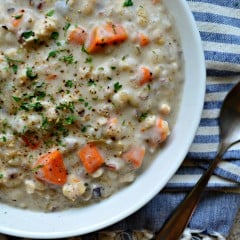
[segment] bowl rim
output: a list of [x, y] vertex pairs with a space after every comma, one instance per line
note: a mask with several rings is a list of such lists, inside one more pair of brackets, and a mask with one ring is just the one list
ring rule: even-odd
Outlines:
[[[187, 18], [191, 33], [193, 46], [195, 47], [196, 61], [198, 65], [198, 74], [197, 79], [199, 80], [198, 85], [198, 94], [196, 98], [196, 110], [194, 111], [194, 115], [191, 122], [190, 135], [184, 142], [185, 146], [179, 153], [177, 160], [174, 164], [174, 166], [167, 170], [160, 182], [151, 188], [144, 198], [138, 199], [135, 204], [131, 204], [131, 198], [129, 201], [131, 206], [122, 209], [117, 215], [113, 216], [110, 213], [110, 220], [107, 215], [103, 221], [95, 221], [95, 223], [83, 228], [81, 228], [77, 225], [68, 231], [59, 229], [51, 232], [40, 230], [39, 231], [30, 229], [26, 230], [22, 229], [18, 226], [10, 225], [4, 225], [4, 213], [8, 211], [17, 214], [22, 214], [23, 222], [25, 216], [32, 216], [36, 213], [29, 210], [16, 209], [16, 208], [3, 204], [0, 205], [5, 206], [4, 210], [0, 210], [1, 217], [0, 218], [0, 231], [1, 233], [19, 237], [48, 239], [57, 238], [70, 237], [85, 234], [99, 230], [109, 226], [120, 221], [138, 210], [151, 200], [166, 184], [180, 166], [192, 142], [199, 124], [203, 107], [205, 92], [206, 72], [204, 55], [200, 35], [195, 21], [187, 2], [184, 0], [177, 2], [174, 0], [164, 0], [164, 1], [169, 9], [171, 4], [175, 5], [179, 4], [183, 10], [182, 14]], [[78, 218], [76, 209], [70, 209], [66, 211], [55, 213], [37, 213], [44, 218], [54, 218], [62, 215], [66, 217], [69, 213], [76, 219]], [[125, 189], [116, 194], [97, 204], [104, 207], [109, 206], [108, 210], [115, 206], [111, 205], [117, 201], [118, 196], [127, 190]], [[175, 151], [169, 145], [169, 149], [163, 150], [162, 154], [167, 156], [167, 151]], [[191, 83], [188, 87], [184, 86], [184, 90], [191, 88]], [[144, 172], [141, 177], [142, 179], [147, 173]], [[82, 210], [87, 212], [88, 208], [87, 207]], [[179, 128], [172, 131], [177, 131], [181, 132]]]

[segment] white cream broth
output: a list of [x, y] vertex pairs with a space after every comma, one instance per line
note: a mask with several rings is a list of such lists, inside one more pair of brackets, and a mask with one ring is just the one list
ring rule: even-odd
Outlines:
[[116, 191], [134, 181], [135, 177], [151, 162], [155, 153], [160, 151], [171, 132], [176, 117], [183, 81], [183, 61], [181, 55], [181, 48], [172, 18], [160, 0], [111, 1], [107, 0], [59, 1], [47, 0], [43, 1], [31, 0], [27, 1], [7, 0], [0, 2], [0, 99], [1, 103], [0, 116], [0, 201], [19, 207], [45, 211], [52, 211], [79, 206], [106, 198]]

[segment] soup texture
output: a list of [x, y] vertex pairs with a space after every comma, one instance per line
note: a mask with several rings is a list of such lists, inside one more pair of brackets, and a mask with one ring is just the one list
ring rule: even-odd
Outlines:
[[170, 134], [179, 104], [183, 82], [183, 63], [180, 44], [173, 20], [162, 2], [157, 0], [60, 0], [56, 1], [52, 0], [6, 0], [0, 2], [0, 134], [0, 201], [19, 207], [43, 211], [53, 211], [71, 207], [76, 207], [103, 199], [134, 181], [136, 177], [154, 157], [154, 153], [159, 152]]

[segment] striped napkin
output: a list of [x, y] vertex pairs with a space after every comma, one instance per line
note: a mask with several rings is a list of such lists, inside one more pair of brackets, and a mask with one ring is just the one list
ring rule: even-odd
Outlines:
[[[166, 219], [182, 200], [186, 194], [184, 190], [192, 188], [204, 171], [202, 167], [197, 167], [196, 164], [204, 167], [211, 160], [215, 157], [217, 148], [219, 143], [219, 137], [218, 116], [222, 101], [231, 88], [240, 80], [240, 0], [187, 0], [190, 7], [196, 20], [201, 36], [204, 49], [207, 68], [207, 76], [206, 96], [202, 118], [193, 143], [190, 149], [186, 160], [178, 171], [168, 183], [165, 190], [159, 194], [143, 208], [136, 213], [126, 219], [103, 231], [76, 238], [77, 239], [91, 240], [96, 239], [111, 240], [130, 239], [145, 240], [152, 239], [155, 231], [159, 230]], [[216, 175], [212, 177], [208, 185], [208, 189], [213, 191], [207, 191], [204, 195], [196, 212], [193, 216], [190, 223], [183, 236], [182, 240], [217, 239], [224, 239], [228, 235], [235, 216], [240, 207], [240, 195], [232, 192], [240, 192], [240, 145], [234, 145], [224, 156], [225, 161], [221, 162], [216, 171]], [[225, 190], [224, 194], [221, 190]]]

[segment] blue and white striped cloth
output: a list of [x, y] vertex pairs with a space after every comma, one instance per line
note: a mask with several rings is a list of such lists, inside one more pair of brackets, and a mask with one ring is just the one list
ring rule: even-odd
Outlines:
[[[223, 99], [236, 82], [240, 81], [240, 0], [188, 0], [189, 5], [197, 22], [201, 37], [205, 55], [207, 70], [207, 81], [205, 102], [201, 120], [196, 136], [188, 154], [188, 159], [192, 159], [199, 164], [204, 161], [214, 159], [219, 142], [219, 131], [218, 120], [219, 112]], [[232, 181], [225, 181], [221, 178], [213, 177], [209, 183], [209, 187], [234, 187], [239, 186], [240, 180], [240, 146], [239, 144], [232, 147], [224, 156], [225, 161], [221, 162], [216, 171], [216, 175]], [[176, 174], [170, 181], [167, 186], [168, 188], [189, 187], [193, 186], [202, 173], [201, 169], [195, 167], [191, 162], [186, 161]]]

